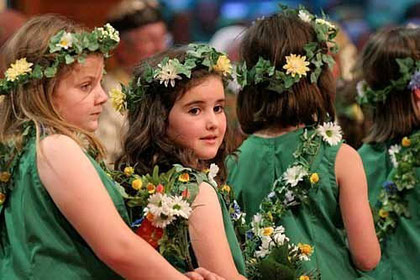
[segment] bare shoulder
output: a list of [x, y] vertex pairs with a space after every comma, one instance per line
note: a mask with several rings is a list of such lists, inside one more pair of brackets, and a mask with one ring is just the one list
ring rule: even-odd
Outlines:
[[65, 155], [70, 155], [76, 153], [82, 153], [81, 147], [70, 137], [65, 135], [59, 134], [55, 134], [46, 137], [40, 141], [41, 154], [47, 157], [47, 158], [52, 156], [55, 157], [61, 157]]
[[347, 144], [342, 144], [338, 152], [336, 157], [335, 168], [336, 177], [339, 184], [343, 185], [344, 181], [353, 181], [357, 179], [362, 183], [365, 179], [365, 175], [361, 158], [357, 151], [352, 147]]

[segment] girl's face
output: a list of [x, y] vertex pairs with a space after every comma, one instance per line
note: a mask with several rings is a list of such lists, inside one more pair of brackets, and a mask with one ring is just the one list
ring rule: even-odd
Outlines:
[[169, 114], [168, 123], [169, 121], [167, 133], [170, 139], [183, 147], [193, 150], [197, 158], [205, 160], [211, 159], [215, 157], [221, 144], [222, 144], [226, 130], [226, 118], [224, 110], [225, 102], [224, 88], [221, 78], [217, 76], [207, 76], [201, 83], [187, 91], [183, 96], [176, 101]]
[[71, 70], [59, 79], [58, 83], [53, 93], [53, 103], [56, 108], [63, 119], [69, 123], [90, 132], [94, 132], [98, 127], [98, 120], [102, 110], [102, 105], [106, 102], [108, 98], [101, 85], [101, 81], [103, 73], [104, 64], [103, 57], [98, 55], [89, 55], [83, 64], [75, 64]]

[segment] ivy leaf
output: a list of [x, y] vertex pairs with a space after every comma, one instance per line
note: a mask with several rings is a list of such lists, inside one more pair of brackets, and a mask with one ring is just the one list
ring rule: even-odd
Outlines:
[[54, 77], [56, 75], [57, 71], [57, 67], [55, 66], [50, 66], [52, 67], [47, 67], [44, 71], [44, 73], [45, 77], [50, 78]]
[[75, 61], [74, 57], [68, 54], [66, 54], [65, 57], [65, 63], [67, 64], [71, 64]]

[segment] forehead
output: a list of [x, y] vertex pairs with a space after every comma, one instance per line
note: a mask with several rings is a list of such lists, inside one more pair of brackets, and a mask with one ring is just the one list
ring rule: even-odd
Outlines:
[[223, 99], [225, 98], [224, 89], [223, 83], [221, 77], [215, 75], [211, 75], [203, 78], [195, 85], [185, 92], [179, 99], [182, 103], [187, 103], [193, 101], [213, 101]]
[[104, 60], [103, 56], [99, 55], [88, 55], [85, 60], [84, 63], [74, 63], [71, 67], [62, 78], [63, 79], [74, 79], [81, 78], [85, 76], [97, 77], [101, 76], [103, 71], [104, 65]]

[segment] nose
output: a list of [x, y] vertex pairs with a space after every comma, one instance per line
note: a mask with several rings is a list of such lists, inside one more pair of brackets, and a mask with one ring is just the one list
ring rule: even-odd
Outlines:
[[96, 94], [96, 102], [97, 104], [101, 104], [101, 105], [105, 103], [108, 99], [108, 96], [104, 90], [102, 86], [103, 85], [99, 85], [99, 87]]
[[218, 125], [217, 117], [215, 113], [213, 111], [209, 113], [208, 114], [206, 118], [206, 129], [209, 130], [213, 130], [217, 129]]

